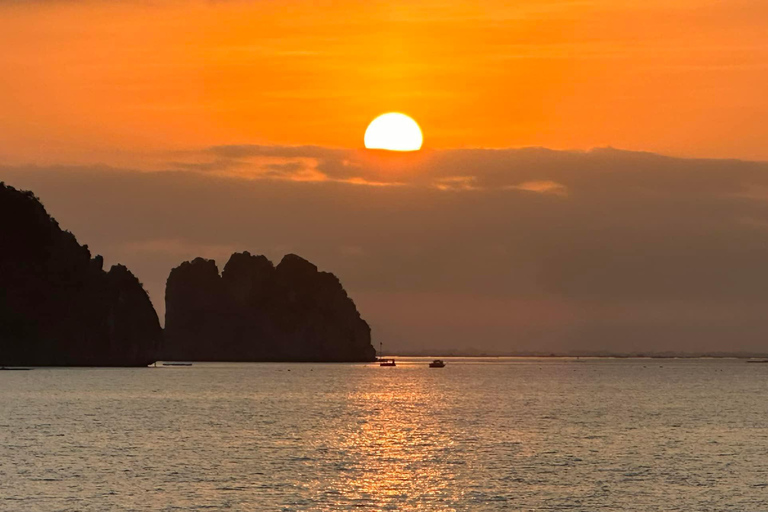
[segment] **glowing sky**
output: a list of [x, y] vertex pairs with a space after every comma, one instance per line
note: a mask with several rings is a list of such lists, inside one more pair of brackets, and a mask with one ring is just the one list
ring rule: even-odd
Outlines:
[[[445, 349], [503, 352], [526, 350], [764, 350], [768, 329], [768, 167], [768, 151], [768, 3], [764, 0], [380, 0], [0, 0], [0, 182], [34, 190], [58, 221], [109, 263], [125, 262], [144, 283], [162, 315], [164, 282], [171, 268], [198, 255], [224, 262], [231, 252], [244, 250], [278, 259], [293, 251], [338, 274], [379, 339], [394, 350]], [[404, 155], [361, 150], [367, 123], [386, 111], [411, 115], [424, 130], [424, 150]]]
[[30, 2], [0, 1], [0, 156], [10, 161], [119, 162], [138, 152], [178, 150], [231, 143], [310, 144], [359, 148], [367, 122], [385, 111], [402, 111], [418, 120], [432, 148], [537, 146], [586, 149], [603, 145], [689, 156], [768, 159], [765, 124], [768, 107], [768, 3], [762, 0], [668, 0], [370, 1], [332, 0], [246, 1], [177, 1], [41, 0]]

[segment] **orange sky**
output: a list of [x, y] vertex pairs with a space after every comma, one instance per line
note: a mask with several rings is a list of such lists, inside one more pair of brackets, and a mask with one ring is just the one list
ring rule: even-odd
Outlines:
[[537, 146], [583, 149], [606, 145], [678, 155], [768, 160], [768, 3], [763, 0], [663, 0], [377, 1], [325, 0], [184, 2], [180, 0], [71, 2], [67, 0], [0, 2], [0, 160], [13, 163], [103, 163], [121, 166], [139, 154], [195, 149], [220, 144], [311, 144], [353, 148], [361, 146], [365, 125], [379, 113], [394, 110], [408, 113], [422, 125], [428, 148]]

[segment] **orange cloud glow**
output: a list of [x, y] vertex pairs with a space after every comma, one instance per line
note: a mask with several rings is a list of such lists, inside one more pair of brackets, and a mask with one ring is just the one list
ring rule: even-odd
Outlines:
[[505, 187], [509, 189], [520, 190], [545, 194], [550, 194], [562, 196], [566, 196], [568, 193], [567, 188], [563, 185], [559, 183], [551, 181], [529, 181], [522, 184]]

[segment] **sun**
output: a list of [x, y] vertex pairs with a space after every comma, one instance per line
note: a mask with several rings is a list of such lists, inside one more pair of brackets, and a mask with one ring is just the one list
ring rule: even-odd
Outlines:
[[405, 114], [392, 112], [380, 115], [370, 123], [365, 133], [364, 140], [365, 147], [369, 149], [381, 149], [395, 151], [416, 151], [422, 148], [423, 138], [421, 130], [415, 121]]

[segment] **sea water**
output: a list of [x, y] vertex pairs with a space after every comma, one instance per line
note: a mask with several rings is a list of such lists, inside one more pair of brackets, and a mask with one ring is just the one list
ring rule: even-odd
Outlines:
[[26, 372], [0, 372], [0, 511], [270, 510], [645, 511], [768, 511], [768, 366], [739, 360], [595, 359], [545, 359], [448, 359], [446, 368], [430, 369], [424, 359], [399, 360], [396, 368], [382, 368], [374, 364], [197, 364], [193, 366], [132, 369], [36, 369]]

